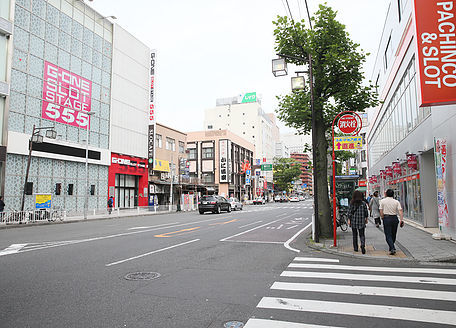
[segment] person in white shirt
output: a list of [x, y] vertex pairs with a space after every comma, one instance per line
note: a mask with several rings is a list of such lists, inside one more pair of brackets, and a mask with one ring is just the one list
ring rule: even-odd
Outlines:
[[383, 220], [385, 238], [389, 248], [390, 255], [395, 255], [396, 253], [395, 245], [397, 230], [399, 222], [398, 214], [400, 218], [400, 225], [403, 226], [403, 211], [400, 202], [393, 198], [395, 192], [391, 189], [388, 189], [385, 193], [385, 198], [380, 201], [380, 216]]

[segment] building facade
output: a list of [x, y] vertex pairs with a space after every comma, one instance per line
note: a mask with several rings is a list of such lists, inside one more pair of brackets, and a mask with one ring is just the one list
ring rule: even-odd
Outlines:
[[301, 174], [299, 178], [301, 181], [301, 186], [298, 187], [300, 190], [311, 195], [313, 194], [312, 172], [310, 162], [309, 155], [304, 153], [292, 153], [290, 157], [294, 159], [300, 164]]
[[307, 153], [310, 157], [311, 155], [312, 140], [311, 135], [297, 135], [293, 133], [287, 133], [285, 134], [281, 134], [280, 137], [281, 142], [287, 147], [290, 153]]
[[253, 175], [251, 171], [249, 180], [249, 172], [245, 172], [243, 164], [246, 163], [252, 164], [254, 158], [255, 146], [251, 143], [247, 141], [228, 130], [209, 130], [197, 132], [189, 132], [187, 142], [190, 177], [201, 179], [202, 183], [207, 187], [207, 192], [240, 199], [252, 199], [253, 181]]
[[[448, 65], [454, 65], [456, 53], [453, 48], [456, 43], [455, 34], [448, 34], [448, 26], [454, 30], [454, 15], [451, 21], [444, 20], [446, 25], [442, 25], [436, 15], [438, 11], [447, 12], [448, 8], [433, 2], [417, 2], [419, 6], [434, 6], [424, 13], [426, 18], [415, 21], [413, 0], [391, 1], [379, 47], [372, 80], [378, 85], [381, 105], [369, 112], [370, 125], [368, 135], [368, 161], [371, 190], [379, 190], [382, 195], [386, 188], [393, 189], [397, 198], [401, 203], [406, 217], [426, 227], [439, 227], [439, 217], [446, 212], [446, 219], [441, 222], [446, 233], [456, 236], [456, 185], [452, 182], [456, 181], [455, 151], [456, 135], [453, 130], [456, 123], [455, 104], [447, 101], [428, 103], [422, 101], [426, 86], [440, 88], [435, 84], [425, 80], [427, 75], [432, 74], [436, 80], [441, 77], [436, 72], [438, 66], [429, 66], [423, 70], [423, 63], [430, 63], [423, 56], [424, 52], [418, 50], [416, 27], [424, 23], [437, 28], [436, 38], [440, 45], [436, 44], [436, 51], [443, 44], [447, 44], [448, 50], [443, 47], [441, 63], [445, 65], [439, 72], [448, 72]], [[445, 148], [446, 161], [446, 196], [437, 195], [438, 188], [445, 185], [439, 178], [443, 168], [435, 162], [441, 147], [434, 147], [436, 140], [445, 137], [447, 144]], [[455, 97], [456, 91], [456, 82], [439, 85]], [[441, 212], [437, 211], [442, 201], [444, 204]], [[453, 81], [444, 76], [446, 82]], [[436, 56], [433, 63], [440, 60]]]

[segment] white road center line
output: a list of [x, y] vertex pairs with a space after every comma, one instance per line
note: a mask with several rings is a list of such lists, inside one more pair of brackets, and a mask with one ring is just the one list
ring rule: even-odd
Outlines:
[[220, 240], [221, 242], [226, 241], [229, 239], [233, 238], [255, 230], [266, 226], [281, 220], [283, 219], [278, 219], [273, 221], [256, 227], [245, 231], [228, 237], [224, 238]]
[[337, 285], [321, 284], [301, 283], [275, 282], [270, 288], [276, 290], [298, 291], [307, 292], [330, 293], [358, 295], [380, 296], [409, 298], [422, 299], [427, 299], [447, 301], [451, 301], [456, 302], [456, 292], [452, 292], [432, 290], [398, 288], [381, 287], [359, 286]]
[[287, 230], [297, 227], [299, 225], [294, 225], [289, 227], [288, 226]]
[[5, 249], [1, 251], [0, 252], [0, 256], [6, 255], [13, 254], [18, 252], [28, 244], [13, 244], [11, 245]]
[[331, 279], [363, 281], [385, 281], [389, 282], [393, 281], [396, 282], [432, 284], [451, 285], [456, 285], [456, 279], [429, 277], [398, 276], [386, 275], [372, 275], [354, 274], [338, 273], [316, 272], [290, 271], [285, 271], [280, 275], [284, 277], [308, 278]]
[[456, 269], [449, 269], [417, 268], [386, 267], [364, 266], [353, 266], [341, 265], [321, 264], [299, 263], [292, 263], [288, 266], [291, 268], [309, 268], [322, 269], [341, 270], [364, 271], [390, 272], [411, 273], [439, 274], [446, 275], [452, 275], [456, 274]]
[[253, 319], [249, 319], [244, 328], [340, 328], [342, 327], [316, 325], [301, 323], [297, 323], [281, 321], [273, 320], [259, 319], [255, 319], [251, 318]]
[[243, 228], [251, 225], [255, 225], [253, 224], [264, 222], [260, 220], [260, 221], [255, 222], [241, 226], [238, 228]]
[[278, 226], [277, 229], [281, 229], [283, 226], [283, 224], [282, 224]]
[[351, 303], [323, 301], [282, 298], [263, 297], [257, 307], [262, 308], [276, 309], [297, 311], [310, 312], [327, 313], [377, 318], [403, 320], [408, 320], [418, 322], [438, 323], [444, 325], [456, 326], [456, 312], [450, 311], [435, 310], [418, 308], [396, 307], [392, 306]]
[[146, 253], [142, 254], [132, 257], [122, 260], [106, 264], [107, 267], [123, 263], [129, 261], [147, 256], [153, 254], [167, 250], [181, 246], [198, 241], [201, 239], [196, 239], [194, 240], [193, 240], [182, 243], [164, 248]]
[[330, 262], [339, 263], [339, 259], [322, 258], [304, 257], [296, 257], [295, 256], [294, 261], [298, 261], [321, 262]]
[[151, 226], [146, 226], [134, 227], [127, 229], [130, 230], [135, 230], [146, 229], [158, 227], [170, 225], [177, 224], [181, 222], [174, 222], [172, 223], [168, 223], [159, 225]]

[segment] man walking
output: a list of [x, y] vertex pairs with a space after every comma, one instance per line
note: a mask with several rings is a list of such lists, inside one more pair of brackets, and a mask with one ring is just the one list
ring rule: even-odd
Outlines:
[[400, 218], [400, 223], [402, 227], [403, 223], [403, 211], [399, 201], [398, 201], [393, 198], [395, 192], [391, 189], [388, 189], [385, 193], [385, 198], [380, 201], [380, 216], [383, 220], [385, 237], [388, 244], [389, 248], [390, 255], [395, 255], [396, 253], [395, 245], [397, 230], [399, 222], [398, 214]]
[[113, 203], [114, 205], [114, 200], [112, 196], [108, 199], [108, 213], [110, 214], [112, 213]]

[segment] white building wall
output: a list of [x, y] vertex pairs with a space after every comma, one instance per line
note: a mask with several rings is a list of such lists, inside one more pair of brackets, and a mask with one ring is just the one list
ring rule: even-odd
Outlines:
[[148, 120], [147, 120], [149, 96], [149, 63], [150, 49], [125, 30], [118, 25], [114, 25], [113, 40], [113, 64], [112, 87], [111, 135], [110, 145], [113, 152], [146, 158], [147, 157], [148, 133]]

